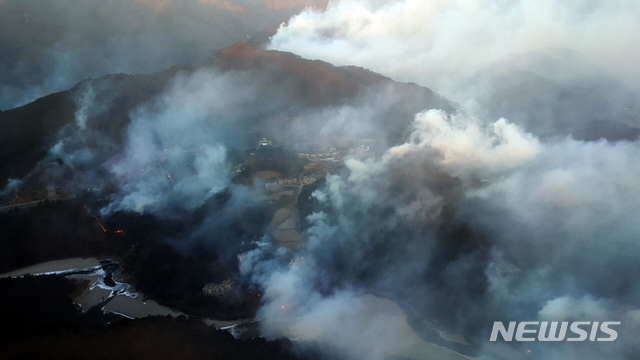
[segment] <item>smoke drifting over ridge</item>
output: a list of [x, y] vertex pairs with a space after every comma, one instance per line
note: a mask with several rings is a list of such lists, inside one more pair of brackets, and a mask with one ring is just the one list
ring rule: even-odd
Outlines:
[[[383, 144], [395, 141], [411, 121], [412, 112], [427, 104], [450, 109], [449, 103], [427, 89], [395, 83], [386, 78], [357, 69], [337, 69], [328, 64], [313, 64], [310, 69], [319, 73], [317, 79], [288, 71], [288, 62], [310, 66], [290, 54], [268, 54], [268, 61], [256, 68], [251, 64], [236, 70], [228, 70], [229, 59], [245, 52], [256, 53], [258, 58], [267, 54], [243, 42], [221, 54], [211, 63], [204, 66], [170, 70], [150, 75], [138, 76], [117, 75], [83, 82], [61, 96], [71, 99], [73, 123], [62, 125], [55, 136], [45, 138], [43, 146], [51, 145], [47, 154], [26, 177], [27, 181], [56, 186], [63, 193], [74, 194], [86, 189], [111, 194], [107, 204], [101, 211], [103, 215], [124, 211], [170, 218], [197, 210], [213, 197], [230, 189], [235, 189], [247, 199], [254, 190], [230, 184], [236, 173], [230, 169], [238, 164], [238, 155], [257, 144], [256, 129], [289, 147], [296, 142], [322, 141], [329, 143], [338, 135], [342, 141], [364, 136], [377, 139]], [[338, 79], [342, 91], [326, 96], [322, 93], [300, 94], [298, 88], [326, 88], [324, 75]], [[6, 196], [15, 196], [21, 181], [11, 180], [4, 192]], [[391, 117], [395, 122], [383, 128], [370, 124], [382, 124]], [[247, 207], [261, 199], [254, 191], [254, 202], [246, 201]], [[14, 110], [5, 114], [19, 116], [21, 111]], [[236, 59], [233, 67], [245, 60]], [[246, 57], [253, 62], [254, 54]]]
[[[458, 77], [466, 77], [511, 55], [546, 49], [570, 49], [581, 53], [609, 73], [637, 90], [639, 75], [636, 66], [640, 53], [634, 45], [640, 26], [637, 21], [640, 11], [638, 4], [622, 1], [596, 2], [587, 0], [569, 3], [550, 1], [483, 2], [479, 1], [432, 1], [426, 2], [407, 0], [384, 2], [369, 0], [342, 0], [332, 2], [325, 12], [309, 10], [292, 18], [272, 39], [271, 48], [296, 52], [302, 56], [323, 59], [336, 64], [357, 64], [404, 81], [415, 81], [426, 86], [431, 85], [449, 95], [456, 89], [444, 85], [454, 85]], [[575, 74], [568, 73], [563, 76], [570, 77]]]
[[306, 58], [323, 60], [339, 65], [359, 65], [401, 81], [410, 81], [435, 89], [446, 97], [472, 108], [481, 115], [492, 118], [507, 117], [543, 138], [570, 134], [579, 139], [636, 137], [638, 126], [638, 96], [640, 77], [636, 64], [640, 61], [640, 54], [635, 43], [640, 33], [640, 6], [626, 1], [610, 1], [605, 3], [590, 1], [563, 3], [552, 1], [415, 1], [411, 0], [384, 2], [361, 0], [333, 1], [325, 11], [306, 11], [292, 18], [272, 39], [270, 49], [294, 52]]

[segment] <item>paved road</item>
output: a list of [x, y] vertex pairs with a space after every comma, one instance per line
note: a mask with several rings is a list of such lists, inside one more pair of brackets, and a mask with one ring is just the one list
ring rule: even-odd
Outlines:
[[7, 212], [13, 209], [19, 209], [31, 207], [35, 206], [42, 202], [46, 200], [53, 201], [63, 200], [67, 200], [71, 199], [75, 197], [75, 195], [66, 195], [64, 196], [59, 196], [47, 199], [45, 199], [10, 205], [0, 207], [0, 213], [5, 212]]

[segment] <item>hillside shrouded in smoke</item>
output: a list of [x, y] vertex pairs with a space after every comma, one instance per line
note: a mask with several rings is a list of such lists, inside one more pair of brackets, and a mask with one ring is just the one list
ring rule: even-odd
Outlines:
[[[281, 332], [295, 338], [309, 332], [330, 332], [334, 324], [325, 320], [337, 313], [352, 313], [355, 289], [397, 294], [405, 302], [422, 309], [468, 336], [482, 342], [495, 319], [535, 318], [566, 320], [599, 317], [603, 312], [616, 319], [625, 318], [629, 327], [637, 326], [629, 312], [638, 302], [639, 292], [632, 275], [640, 271], [635, 259], [638, 255], [636, 210], [638, 186], [631, 179], [636, 177], [640, 168], [636, 159], [639, 143], [580, 142], [568, 139], [552, 143], [543, 143], [502, 119], [481, 131], [473, 118], [448, 117], [445, 113], [431, 111], [416, 116], [413, 132], [408, 143], [390, 148], [380, 159], [348, 160], [343, 174], [329, 177], [326, 186], [312, 195], [324, 210], [309, 216], [306, 253], [286, 270], [278, 269], [268, 278], [266, 312], [278, 310], [278, 304], [295, 304], [305, 319], [298, 326]], [[566, 358], [566, 351], [581, 353], [580, 358], [596, 359], [605, 358], [613, 348], [596, 349], [576, 344], [576, 348], [549, 349], [550, 358]], [[566, 299], [593, 299], [582, 311], [565, 309], [551, 316], [546, 315], [550, 308]], [[361, 347], [376, 352], [402, 342], [402, 336], [385, 335], [386, 343], [375, 336]], [[342, 291], [332, 295], [321, 295], [328, 290], [301, 290], [302, 284], [326, 284], [329, 278]], [[632, 337], [625, 337], [618, 354], [622, 358], [637, 345]], [[356, 334], [375, 330], [376, 325], [354, 321]], [[334, 346], [352, 349], [339, 339], [327, 338]], [[301, 284], [283, 288], [284, 281], [296, 281]], [[376, 316], [365, 312], [359, 316], [368, 318]], [[385, 326], [384, 314], [378, 326]]]
[[[135, 56], [150, 57], [149, 72], [180, 63], [189, 64], [146, 75], [113, 75], [81, 82], [69, 90], [45, 97], [18, 109], [0, 112], [1, 125], [16, 131], [0, 133], [0, 180], [8, 182], [0, 196], [12, 201], [33, 188], [48, 186], [86, 201], [98, 221], [130, 224], [144, 240], [130, 247], [125, 257], [146, 291], [187, 313], [212, 302], [220, 309], [256, 303], [255, 315], [234, 308], [233, 316], [259, 319], [253, 326], [233, 328], [235, 336], [291, 339], [301, 356], [318, 351], [324, 358], [355, 359], [519, 359], [531, 352], [545, 359], [636, 359], [640, 351], [636, 333], [640, 327], [639, 244], [640, 182], [640, 108], [637, 40], [640, 36], [640, 7], [625, 1], [561, 3], [550, 1], [485, 2], [340, 0], [328, 2], [263, 2], [225, 1], [173, 2], [137, 1], [127, 5], [155, 15], [147, 30], [123, 30], [134, 44], [113, 37], [122, 19], [103, 22], [95, 34], [113, 39], [103, 50], [117, 59], [118, 68], [97, 64], [65, 79], [117, 71], [143, 72]], [[616, 342], [489, 343], [493, 321], [621, 321]], [[206, 34], [209, 28], [198, 21], [209, 12], [238, 16], [237, 27], [257, 31], [299, 4], [314, 5], [282, 24], [265, 48], [243, 40], [205, 61], [205, 53], [235, 37], [240, 30], [220, 24], [230, 35], [217, 34], [194, 49], [183, 38]], [[158, 265], [169, 286], [153, 286], [134, 257], [139, 256], [148, 264], [175, 251], [185, 260]], [[233, 279], [239, 290], [226, 300], [202, 300], [201, 287], [205, 281]], [[31, 65], [48, 74], [33, 83], [5, 82], [23, 94], [58, 69], [35, 57]], [[168, 14], [183, 19], [166, 30], [167, 47], [151, 51], [160, 34], [156, 28]], [[205, 272], [182, 279], [169, 273], [192, 267]], [[194, 301], [180, 302], [180, 291], [169, 288], [183, 284]], [[66, 17], [85, 10], [54, 8]], [[153, 224], [154, 231], [138, 231], [139, 224]], [[271, 14], [251, 22], [263, 7]], [[132, 55], [125, 50], [149, 42]], [[110, 13], [103, 3], [97, 13]]]
[[[331, 3], [326, 11], [305, 11], [281, 27], [269, 47], [340, 64], [357, 64], [396, 78], [431, 86], [485, 117], [507, 116], [491, 124], [467, 115], [448, 115], [431, 111], [416, 115], [414, 129], [407, 142], [390, 148], [379, 160], [349, 160], [344, 174], [328, 179], [327, 187], [315, 196], [329, 207], [331, 216], [312, 217], [308, 245], [323, 240], [317, 259], [333, 259], [317, 267], [339, 269], [335, 277], [344, 278], [354, 271], [369, 275], [381, 273], [375, 282], [383, 293], [389, 284], [422, 292], [423, 305], [457, 326], [459, 331], [486, 337], [487, 326], [495, 319], [534, 318], [562, 299], [596, 299], [573, 317], [588, 317], [605, 310], [619, 318], [638, 305], [638, 290], [631, 275], [640, 271], [633, 259], [637, 256], [637, 187], [632, 179], [637, 178], [638, 126], [637, 63], [640, 57], [634, 44], [640, 33], [637, 21], [640, 9], [627, 2], [565, 4], [523, 1], [508, 3], [394, 1], [389, 3], [344, 0]], [[551, 349], [548, 358], [566, 358], [569, 351], [583, 358], [603, 359], [611, 349], [577, 348]], [[447, 174], [454, 179], [436, 187], [419, 181], [422, 172]], [[629, 356], [638, 346], [628, 337], [617, 356]], [[348, 255], [348, 265], [334, 258]], [[417, 218], [419, 226], [404, 223]], [[566, 313], [555, 320], [573, 318]]]
[[497, 118], [503, 116], [526, 126], [530, 131], [545, 137], [571, 134], [578, 138], [590, 140], [602, 137], [613, 139], [638, 137], [638, 97], [640, 74], [636, 65], [640, 60], [640, 52], [635, 44], [640, 30], [640, 6], [627, 1], [609, 1], [605, 3], [586, 1], [563, 3], [555, 1], [430, 1], [408, 0], [385, 2], [361, 0], [333, 1], [325, 12], [309, 10], [295, 16], [272, 38], [270, 48], [293, 52], [306, 58], [323, 60], [340, 65], [359, 65], [401, 81], [411, 81], [436, 90], [453, 100], [466, 104], [485, 116]]

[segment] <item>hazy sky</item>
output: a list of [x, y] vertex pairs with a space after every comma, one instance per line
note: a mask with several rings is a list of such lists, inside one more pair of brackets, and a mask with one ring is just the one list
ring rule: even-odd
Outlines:
[[0, 110], [17, 106], [53, 92], [67, 89], [84, 79], [114, 73], [148, 73], [161, 70], [174, 65], [182, 65], [203, 62], [218, 50], [278, 24], [308, 5], [322, 6], [327, 1], [297, 0], [269, 0], [261, 1], [239, 0], [129, 0], [122, 1], [74, 0], [64, 1], [0, 0], [0, 101]]

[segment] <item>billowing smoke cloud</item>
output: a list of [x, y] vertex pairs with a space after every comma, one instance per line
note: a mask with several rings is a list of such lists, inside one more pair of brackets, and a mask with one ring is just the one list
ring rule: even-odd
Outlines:
[[410, 137], [409, 142], [391, 149], [390, 153], [394, 156], [402, 156], [413, 153], [419, 153], [423, 151], [436, 150], [441, 157], [440, 163], [447, 168], [450, 173], [458, 175], [465, 173], [476, 174], [489, 172], [512, 167], [535, 157], [539, 151], [539, 144], [537, 139], [530, 134], [525, 133], [516, 126], [502, 118], [484, 129], [482, 124], [477, 118], [460, 115], [449, 117], [443, 112], [433, 110], [418, 115], [414, 123], [415, 130]]
[[[383, 358], [392, 354], [415, 358], [454, 356], [419, 346], [399, 328], [417, 312], [482, 345], [494, 320], [596, 321], [625, 319], [628, 323], [620, 330], [620, 342], [610, 346], [579, 344], [548, 348], [537, 343], [538, 351], [555, 360], [575, 353], [586, 359], [603, 359], [613, 353], [619, 358], [629, 358], [638, 346], [631, 329], [639, 325], [628, 310], [637, 308], [640, 294], [633, 275], [640, 271], [635, 258], [640, 255], [635, 238], [639, 230], [636, 219], [640, 187], [631, 180], [640, 175], [640, 164], [635, 158], [640, 142], [585, 142], [566, 138], [544, 142], [504, 118], [489, 124], [469, 114], [449, 115], [442, 111], [432, 110], [417, 114], [406, 143], [391, 147], [379, 157], [352, 157], [346, 160], [344, 171], [327, 177], [326, 185], [313, 194], [317, 211], [309, 216], [304, 251], [287, 265], [249, 256], [245, 270], [265, 285], [264, 330], [267, 335], [319, 340], [348, 358]], [[388, 306], [369, 304], [385, 300], [362, 297], [367, 292], [396, 300], [404, 307], [388, 319]], [[494, 357], [497, 351], [489, 346], [479, 353]]]
[[634, 43], [640, 34], [640, 7], [627, 1], [611, 1], [604, 3], [589, 1], [566, 3], [554, 1], [434, 1], [402, 0], [387, 2], [360, 0], [333, 1], [324, 12], [309, 10], [293, 17], [271, 40], [271, 48], [295, 53], [307, 58], [324, 60], [338, 65], [358, 65], [389, 76], [397, 80], [414, 82], [435, 89], [449, 98], [473, 108], [479, 115], [495, 118], [505, 116], [540, 136], [547, 137], [569, 134], [581, 139], [595, 139], [602, 137], [613, 139], [636, 138], [639, 118], [638, 97], [640, 74], [635, 64], [640, 61], [640, 53]]
[[[482, 2], [478, 1], [420, 1], [406, 0], [387, 2], [368, 0], [342, 0], [332, 2], [325, 12], [309, 10], [292, 18], [272, 39], [271, 48], [295, 52], [306, 57], [323, 59], [335, 64], [357, 64], [404, 81], [413, 81], [445, 91], [454, 79], [472, 74], [511, 55], [556, 48], [575, 50], [587, 56], [608, 72], [616, 73], [618, 79], [626, 79], [627, 85], [636, 86], [640, 75], [635, 65], [640, 57], [640, 51], [633, 45], [640, 30], [637, 20], [640, 13], [638, 5], [623, 1], [611, 1], [604, 3], [585, 1], [562, 3], [551, 1]], [[570, 77], [575, 74], [569, 73], [562, 76]]]
[[[130, 119], [125, 129], [114, 135], [103, 132], [105, 118], [99, 116], [105, 109], [105, 100], [97, 101], [94, 86], [89, 82], [76, 98], [75, 123], [67, 126], [61, 131], [61, 139], [50, 149], [49, 154], [30, 175], [66, 187], [66, 192], [75, 193], [88, 186], [96, 191], [111, 193], [108, 205], [101, 212], [105, 214], [121, 211], [168, 216], [199, 208], [208, 200], [228, 187], [232, 178], [228, 148], [246, 146], [247, 138], [243, 119], [254, 116], [263, 109], [252, 106], [258, 99], [259, 82], [251, 81], [247, 73], [222, 73], [214, 69], [206, 68], [194, 73], [178, 73], [160, 95], [132, 110], [129, 115]], [[64, 176], [74, 173], [75, 179]]]
[[[136, 110], [126, 134], [126, 144], [123, 151], [109, 167], [109, 171], [114, 175], [121, 191], [117, 194], [106, 211], [125, 210], [139, 212], [150, 212], [191, 210], [201, 207], [207, 200], [227, 187], [231, 179], [231, 165], [227, 160], [226, 148], [234, 137], [232, 127], [239, 114], [234, 114], [234, 109], [243, 109], [247, 103], [256, 99], [256, 88], [247, 87], [242, 90], [243, 74], [230, 73], [222, 74], [213, 71], [204, 71], [177, 77], [173, 85], [152, 105]], [[225, 95], [231, 89], [241, 95], [230, 96]]]

